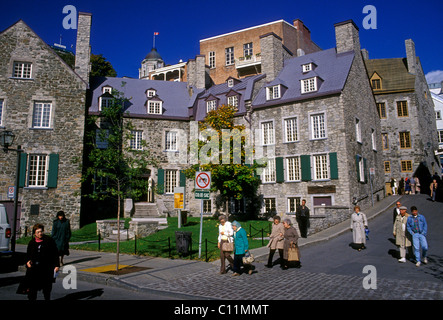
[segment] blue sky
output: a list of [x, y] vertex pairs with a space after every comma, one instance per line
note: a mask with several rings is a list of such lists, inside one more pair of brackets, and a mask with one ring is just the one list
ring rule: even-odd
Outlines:
[[[178, 0], [149, 1], [143, 0], [92, 0], [2, 0], [0, 4], [0, 31], [5, 29], [20, 19], [24, 20], [47, 44], [59, 43], [61, 34], [62, 44], [75, 49], [76, 30], [64, 30], [62, 22], [66, 15], [61, 12], [66, 5], [73, 5], [78, 12], [89, 12], [93, 14], [91, 38], [92, 52], [96, 54], [103, 54], [113, 65], [119, 76], [138, 77], [138, 69], [142, 60], [151, 49], [153, 44], [153, 32], [160, 32], [156, 39], [156, 46], [166, 64], [173, 64], [193, 58], [199, 53], [199, 40], [213, 36], [282, 19], [290, 23], [295, 19], [301, 19], [310, 30], [312, 39], [323, 49], [335, 47], [334, 23], [352, 19], [360, 29], [361, 46], [369, 51], [370, 58], [392, 58], [405, 56], [404, 40], [409, 38], [413, 39], [425, 73], [434, 72], [436, 81], [443, 81], [443, 42], [441, 38], [443, 30], [443, 0], [414, 1], [410, 0], [315, 0], [308, 1], [290, 0], [244, 0], [240, 1]], [[364, 29], [363, 20], [367, 15], [362, 11], [366, 5], [373, 5], [377, 11], [377, 29]]]

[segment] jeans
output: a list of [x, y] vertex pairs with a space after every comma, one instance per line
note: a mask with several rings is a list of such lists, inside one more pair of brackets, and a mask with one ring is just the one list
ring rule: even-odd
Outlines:
[[414, 233], [412, 237], [414, 252], [417, 263], [421, 261], [420, 256], [420, 247], [421, 245], [423, 259], [427, 256], [428, 246], [425, 236], [421, 234], [417, 233]]

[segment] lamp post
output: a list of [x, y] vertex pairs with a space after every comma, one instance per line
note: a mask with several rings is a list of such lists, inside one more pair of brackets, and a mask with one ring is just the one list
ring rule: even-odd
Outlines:
[[15, 253], [16, 235], [17, 222], [18, 202], [19, 187], [20, 173], [20, 158], [22, 151], [21, 146], [17, 146], [17, 149], [8, 148], [13, 144], [15, 137], [12, 131], [6, 130], [0, 132], [0, 144], [3, 148], [4, 152], [13, 151], [17, 151], [16, 173], [16, 177], [14, 197], [14, 218], [12, 226], [11, 247], [11, 251]]

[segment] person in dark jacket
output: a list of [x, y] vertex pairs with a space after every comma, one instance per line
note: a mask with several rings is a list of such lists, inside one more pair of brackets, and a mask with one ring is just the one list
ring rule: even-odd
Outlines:
[[294, 264], [293, 265], [298, 268], [301, 266], [300, 261], [298, 261], [292, 262], [288, 261], [289, 255], [289, 249], [294, 246], [295, 246], [298, 251], [298, 242], [299, 236], [297, 230], [293, 227], [291, 222], [290, 219], [284, 219], [283, 221], [283, 225], [285, 229], [284, 236], [284, 252], [283, 254], [284, 262], [282, 266], [282, 269], [288, 269], [290, 265]]
[[300, 206], [298, 206], [296, 213], [296, 220], [299, 226], [300, 231], [301, 235], [302, 238], [306, 238], [309, 226], [309, 222], [310, 212], [309, 208], [306, 205], [306, 201], [307, 200], [303, 199]]
[[63, 260], [64, 255], [69, 256], [69, 241], [71, 237], [71, 229], [69, 220], [65, 218], [65, 213], [62, 211], [57, 211], [57, 218], [53, 222], [51, 236], [57, 244], [58, 254], [60, 258], [60, 264], [62, 267], [64, 263]]
[[44, 226], [41, 224], [37, 224], [33, 226], [33, 237], [30, 241], [27, 248], [26, 263], [27, 270], [26, 275], [28, 279], [29, 288], [28, 297], [29, 300], [36, 300], [38, 291], [42, 289], [45, 300], [50, 300], [50, 297], [52, 289], [52, 284], [55, 280], [54, 274], [59, 271], [59, 263], [57, 247], [55, 241], [50, 237], [44, 234]]

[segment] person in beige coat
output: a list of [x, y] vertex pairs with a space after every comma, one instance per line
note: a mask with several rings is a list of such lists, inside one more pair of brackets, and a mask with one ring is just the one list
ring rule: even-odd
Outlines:
[[270, 250], [267, 266], [266, 264], [265, 267], [272, 268], [273, 266], [273, 257], [277, 249], [280, 257], [280, 265], [283, 265], [284, 237], [285, 228], [281, 222], [281, 219], [278, 215], [273, 217], [274, 222], [272, 226], [272, 230], [270, 236], [270, 240], [267, 246]]
[[398, 261], [402, 263], [406, 262], [406, 252], [411, 246], [410, 236], [407, 230], [406, 225], [409, 214], [406, 212], [407, 208], [404, 206], [400, 206], [400, 214], [396, 217], [393, 228], [393, 234], [396, 240], [396, 245], [399, 246], [400, 252], [400, 258]]

